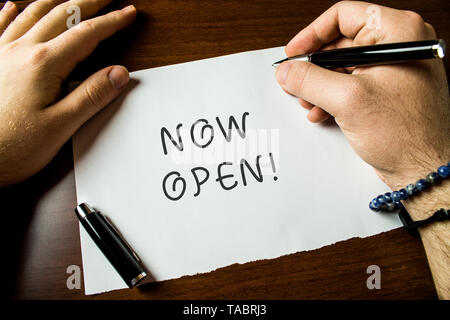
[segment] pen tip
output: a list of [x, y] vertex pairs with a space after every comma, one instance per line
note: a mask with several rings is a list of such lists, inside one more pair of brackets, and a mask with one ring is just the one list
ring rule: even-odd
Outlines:
[[289, 58], [284, 58], [286, 59], [283, 59], [279, 61], [273, 63], [272, 66], [275, 67], [285, 61], [289, 60]]

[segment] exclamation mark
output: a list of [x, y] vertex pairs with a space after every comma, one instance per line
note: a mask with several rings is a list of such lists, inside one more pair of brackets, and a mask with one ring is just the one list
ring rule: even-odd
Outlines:
[[[272, 169], [274, 173], [274, 174], [276, 173], [276, 169], [272, 153], [269, 153], [270, 158], [271, 162]], [[274, 179], [276, 182], [278, 179], [278, 177], [275, 174], [273, 180]]]

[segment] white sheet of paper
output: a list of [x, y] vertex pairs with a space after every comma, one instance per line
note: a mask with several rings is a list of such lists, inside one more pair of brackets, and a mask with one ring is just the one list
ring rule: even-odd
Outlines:
[[[379, 179], [371, 168], [356, 155], [337, 126], [312, 125], [305, 119], [306, 113], [294, 98], [284, 93], [275, 80], [272, 63], [284, 56], [283, 48], [272, 48], [135, 72], [130, 75], [135, 83], [122, 97], [83, 126], [73, 138], [77, 198], [79, 203], [88, 202], [108, 217], [117, 227], [141, 258], [152, 279], [158, 281], [206, 272], [235, 263], [243, 263], [313, 249], [354, 237], [365, 237], [401, 226], [396, 215], [372, 213], [368, 207], [369, 199], [388, 189]], [[86, 295], [127, 287], [84, 230], [80, 229]], [[215, 129], [211, 145], [202, 149], [193, 145], [190, 135], [191, 125], [199, 119], [205, 119]], [[178, 171], [186, 181], [186, 191], [180, 200], [172, 201], [163, 194], [163, 178], [172, 171]], [[243, 112], [250, 113], [246, 118], [246, 137], [242, 139], [233, 127], [231, 141], [227, 142], [218, 126], [216, 116], [227, 129], [229, 117], [233, 115], [241, 129]], [[263, 181], [259, 183], [245, 167], [247, 185], [244, 187], [239, 165], [241, 158], [246, 158], [256, 171], [255, 160], [259, 153], [261, 157]], [[166, 138], [168, 155], [164, 154], [161, 139], [161, 128], [165, 127], [177, 139], [175, 127], [180, 123], [184, 149], [180, 151]], [[191, 169], [198, 166], [206, 167], [210, 174], [197, 197], [193, 195], [197, 190]], [[217, 181], [219, 164], [226, 160], [234, 164], [222, 166], [222, 175], [234, 174], [222, 181], [227, 187], [237, 181], [237, 186], [231, 190], [225, 191]], [[207, 142], [210, 136], [209, 128], [200, 140], [201, 123], [193, 131], [199, 144]], [[275, 173], [270, 163], [269, 152], [274, 155]], [[172, 195], [172, 182], [170, 178], [166, 188]], [[200, 181], [204, 178], [203, 172], [198, 172]], [[316, 90], [327, 91], [326, 85]], [[179, 182], [175, 191], [181, 190]]]

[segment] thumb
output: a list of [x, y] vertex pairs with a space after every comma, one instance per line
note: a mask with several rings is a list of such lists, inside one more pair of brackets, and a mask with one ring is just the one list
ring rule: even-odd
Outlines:
[[349, 95], [353, 93], [356, 83], [359, 79], [354, 75], [342, 73], [322, 68], [309, 62], [293, 61], [287, 61], [279, 65], [276, 71], [276, 76], [277, 80], [284, 90], [291, 94], [323, 109], [332, 115], [337, 116], [348, 100]]
[[68, 139], [90, 118], [106, 106], [122, 92], [129, 80], [129, 74], [127, 68], [120, 66], [110, 66], [99, 71], [92, 75], [67, 96], [49, 108], [49, 110], [61, 129], [60, 128], [61, 135]]

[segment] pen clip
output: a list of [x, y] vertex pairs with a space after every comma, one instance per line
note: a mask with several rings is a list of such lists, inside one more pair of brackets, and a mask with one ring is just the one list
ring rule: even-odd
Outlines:
[[131, 247], [121, 234], [117, 229], [110, 221], [107, 217], [99, 212], [96, 212], [100, 215], [99, 216], [103, 218], [107, 225], [111, 227], [111, 228], [116, 234], [123, 242], [129, 251], [132, 256], [140, 263], [142, 263], [141, 259], [139, 257]]

